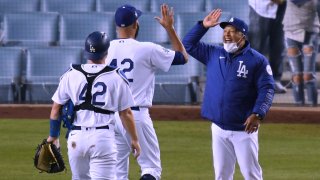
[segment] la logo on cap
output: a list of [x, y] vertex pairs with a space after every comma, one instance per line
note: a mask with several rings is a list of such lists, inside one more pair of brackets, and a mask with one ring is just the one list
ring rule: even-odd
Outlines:
[[95, 48], [90, 44], [90, 52], [95, 52]]
[[231, 22], [235, 21], [234, 20], [234, 18], [232, 18], [228, 21]]

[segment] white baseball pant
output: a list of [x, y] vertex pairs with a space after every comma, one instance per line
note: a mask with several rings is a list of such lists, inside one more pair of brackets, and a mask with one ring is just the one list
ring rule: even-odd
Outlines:
[[115, 143], [114, 126], [109, 124], [109, 129], [82, 128], [81, 130], [72, 130], [69, 135], [67, 143], [68, 145], [68, 153], [69, 161], [72, 173], [72, 179], [75, 180], [115, 180], [116, 162], [116, 147]]
[[[135, 122], [138, 138], [141, 148], [141, 153], [137, 160], [140, 166], [141, 170], [141, 176], [145, 174], [150, 174], [158, 180], [161, 178], [161, 170], [162, 172], [160, 157], [160, 152], [158, 140], [154, 129], [152, 120], [151, 120], [148, 108], [140, 108], [140, 111], [132, 110], [134, 116]], [[131, 140], [129, 135], [124, 128], [119, 117], [118, 113], [116, 113], [116, 126], [115, 130], [116, 134], [117, 154], [117, 171], [116, 175], [118, 180], [128, 180], [129, 166], [129, 156], [131, 152]]]
[[262, 180], [262, 170], [259, 164], [258, 159], [258, 152], [259, 148], [258, 141], [258, 131], [250, 134], [244, 131], [236, 131], [224, 130], [215, 124], [213, 122], [211, 127], [212, 133], [212, 144], [213, 160], [215, 176], [215, 180], [232, 180], [235, 168], [236, 161], [238, 161], [239, 166], [242, 174], [245, 180]]

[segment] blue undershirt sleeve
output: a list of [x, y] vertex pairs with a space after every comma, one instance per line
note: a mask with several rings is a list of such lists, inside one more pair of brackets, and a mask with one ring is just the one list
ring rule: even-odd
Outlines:
[[173, 61], [172, 60], [172, 65], [182, 65], [186, 63], [186, 61], [182, 53], [178, 51], [175, 51], [175, 55]]

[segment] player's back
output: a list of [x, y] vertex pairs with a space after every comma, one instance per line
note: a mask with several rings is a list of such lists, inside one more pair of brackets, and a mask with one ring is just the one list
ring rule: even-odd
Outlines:
[[[120, 106], [120, 111], [131, 106], [129, 97], [131, 93], [129, 89], [124, 87], [128, 86], [127, 83], [121, 76], [117, 69], [108, 67], [107, 71], [103, 72], [96, 77], [92, 83], [92, 88], [91, 93], [92, 97], [91, 104], [96, 107], [114, 112], [119, 111]], [[73, 68], [72, 68], [62, 76], [58, 89], [53, 98], [55, 102], [62, 103], [70, 98], [75, 105], [79, 105], [85, 101], [88, 82], [85, 74]], [[87, 110], [78, 110], [74, 125], [86, 126], [87, 127], [99, 126], [107, 124], [113, 124], [114, 118], [107, 114], [97, 113], [93, 111]], [[105, 64], [100, 65], [96, 64], [85, 64], [80, 66], [84, 71], [88, 73], [87, 77], [93, 76], [94, 74], [99, 72], [106, 68]], [[126, 101], [122, 101], [118, 99], [125, 99], [125, 97], [128, 97]]]
[[133, 39], [116, 39], [111, 42], [108, 52], [108, 56], [106, 60], [106, 64], [119, 67], [122, 69], [125, 75], [128, 79], [130, 88], [137, 106], [149, 107], [152, 105], [152, 101], [154, 92], [155, 74], [156, 70], [159, 69], [164, 71], [168, 71], [171, 65], [172, 61], [174, 57], [174, 51], [167, 49], [159, 45], [149, 42], [140, 42]]

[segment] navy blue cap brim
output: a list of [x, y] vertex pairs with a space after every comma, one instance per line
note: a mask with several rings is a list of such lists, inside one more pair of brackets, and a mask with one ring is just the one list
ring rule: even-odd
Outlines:
[[230, 25], [235, 27], [237, 26], [233, 26], [235, 25], [229, 22], [222, 22], [219, 24], [222, 29], [223, 29], [227, 26]]
[[239, 31], [243, 33], [245, 35], [248, 33], [244, 30], [243, 30], [235, 24], [231, 22], [222, 22], [219, 24], [222, 29], [223, 29], [227, 26], [230, 25], [234, 27]]
[[84, 52], [84, 58], [90, 60], [96, 60], [94, 61], [99, 60], [101, 60], [103, 57], [104, 59], [104, 57], [107, 53], [107, 51], [103, 53], [92, 53], [85, 51]]

